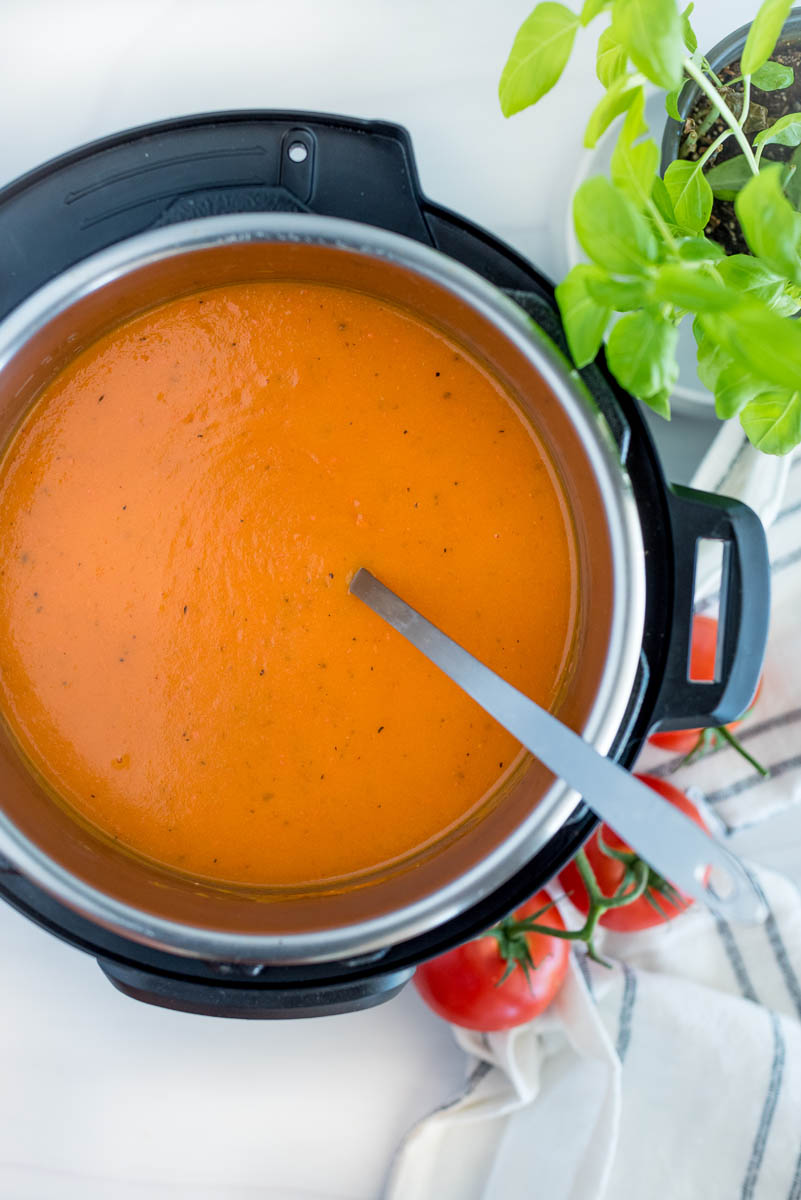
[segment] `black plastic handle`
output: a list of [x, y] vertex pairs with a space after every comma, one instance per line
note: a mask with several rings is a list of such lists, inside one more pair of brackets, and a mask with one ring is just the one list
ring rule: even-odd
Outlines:
[[[674, 557], [673, 613], [662, 683], [654, 711], [654, 724], [665, 730], [725, 724], [741, 716], [751, 703], [759, 681], [767, 639], [770, 609], [770, 572], [765, 531], [758, 517], [749, 507], [736, 500], [674, 485], [668, 494]], [[694, 681], [688, 678], [694, 604], [695, 570], [698, 539], [720, 540], [724, 545], [720, 598], [718, 653], [714, 682]]]
[[251, 985], [221, 984], [174, 975], [164, 975], [98, 956], [98, 964], [112, 984], [125, 995], [148, 1004], [198, 1015], [245, 1019], [290, 1019], [334, 1015], [366, 1009], [392, 999], [412, 977], [413, 968], [399, 969], [362, 978], [330, 980], [307, 984], [272, 986], [266, 982]]
[[0, 317], [42, 284], [86, 256], [154, 226], [223, 213], [278, 211], [312, 212], [351, 219], [390, 229], [425, 243], [432, 244], [409, 134], [402, 127], [389, 123], [308, 112], [249, 110], [204, 114], [156, 123], [110, 136], [57, 158], [0, 190]]

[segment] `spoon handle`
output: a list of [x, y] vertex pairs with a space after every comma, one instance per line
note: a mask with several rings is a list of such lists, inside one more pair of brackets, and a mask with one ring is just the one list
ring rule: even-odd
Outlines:
[[598, 752], [589, 743], [462, 648], [362, 567], [351, 580], [350, 591], [406, 638], [511, 733], [552, 772], [581, 794], [590, 807], [622, 837], [641, 857], [685, 894], [692, 896], [725, 919], [749, 922], [765, 920], [766, 906], [760, 890], [738, 858], [626, 770]]

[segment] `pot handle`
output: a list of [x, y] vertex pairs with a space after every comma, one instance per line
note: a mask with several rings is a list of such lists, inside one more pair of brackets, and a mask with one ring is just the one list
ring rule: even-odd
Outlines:
[[247, 984], [225, 983], [162, 974], [99, 956], [98, 964], [113, 986], [127, 996], [152, 1005], [199, 1015], [246, 1019], [290, 1019], [341, 1014], [369, 1008], [393, 998], [411, 978], [414, 969], [401, 969], [363, 978], [313, 982], [295, 986], [287, 984], [272, 986], [268, 982]]
[[[765, 531], [757, 515], [740, 501], [672, 484], [668, 496], [674, 556], [673, 613], [662, 683], [654, 710], [654, 724], [665, 730], [722, 725], [739, 718], [751, 703], [759, 681], [767, 639], [770, 609], [770, 572]], [[717, 660], [714, 681], [695, 681], [688, 678], [694, 604], [695, 568], [699, 538], [722, 541], [723, 551]]]

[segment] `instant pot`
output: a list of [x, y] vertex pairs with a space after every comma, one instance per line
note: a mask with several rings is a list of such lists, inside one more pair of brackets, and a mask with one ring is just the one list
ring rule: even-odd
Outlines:
[[[0, 286], [0, 427], [4, 441], [36, 394], [65, 362], [107, 329], [152, 304], [205, 287], [247, 278], [302, 278], [359, 288], [408, 307], [476, 351], [529, 411], [562, 477], [575, 516], [583, 587], [576, 661], [559, 715], [601, 750], [629, 766], [650, 730], [730, 722], [748, 706], [758, 681], [767, 633], [769, 577], [764, 533], [756, 515], [738, 502], [667, 485], [636, 403], [613, 382], [601, 360], [578, 373], [568, 363], [551, 284], [513, 250], [456, 214], [431, 203], [420, 191], [408, 135], [397, 126], [315, 114], [246, 112], [215, 114], [153, 125], [103, 140], [47, 164], [0, 192], [0, 242], [5, 270]], [[182, 876], [128, 854], [77, 821], [46, 794], [4, 730], [0, 736], [0, 892], [9, 903], [54, 934], [95, 956], [111, 983], [131, 997], [175, 1009], [220, 1016], [295, 1017], [351, 1011], [389, 999], [408, 981], [416, 964], [487, 928], [551, 878], [585, 841], [597, 820], [577, 796], [532, 758], [513, 777], [501, 799], [446, 844], [354, 883], [291, 890], [239, 888]], [[724, 544], [717, 680], [691, 681], [689, 667], [696, 547], [702, 538]]]

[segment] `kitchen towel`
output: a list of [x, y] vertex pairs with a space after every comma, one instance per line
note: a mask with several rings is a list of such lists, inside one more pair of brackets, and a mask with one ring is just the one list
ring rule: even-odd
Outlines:
[[[602, 968], [576, 950], [564, 988], [549, 1011], [538, 1019], [509, 1033], [479, 1034], [453, 1028], [471, 1063], [461, 1094], [415, 1126], [400, 1147], [389, 1176], [385, 1200], [613, 1200], [632, 1194], [675, 1200], [801, 1200], [801, 894], [782, 875], [754, 868], [769, 903], [769, 917], [763, 926], [733, 927], [696, 905], [673, 923], [634, 935], [602, 933], [599, 945], [613, 966]], [[688, 766], [680, 757], [648, 746], [636, 766], [694, 793], [711, 824], [723, 836], [765, 820], [801, 800], [801, 629], [797, 613], [801, 591], [801, 459], [797, 455], [788, 469], [785, 492], [768, 532], [772, 589], [771, 627], [761, 695], [737, 734], [747, 749], [772, 772], [764, 779], [725, 742]], [[718, 490], [729, 495], [743, 492], [737, 462], [719, 462]], [[718, 598], [709, 587], [698, 610], [715, 613]], [[567, 921], [577, 927], [581, 919], [562, 901]]]
[[776, 873], [755, 870], [770, 909], [765, 925], [733, 928], [698, 905], [672, 923], [637, 935], [604, 934], [601, 948], [613, 966], [602, 967], [576, 952], [564, 987], [548, 1013], [508, 1033], [478, 1034], [454, 1030], [473, 1064], [463, 1093], [414, 1128], [399, 1149], [388, 1184], [385, 1200], [611, 1200], [632, 1195], [677, 1200], [801, 1200], [801, 896], [794, 885]]

